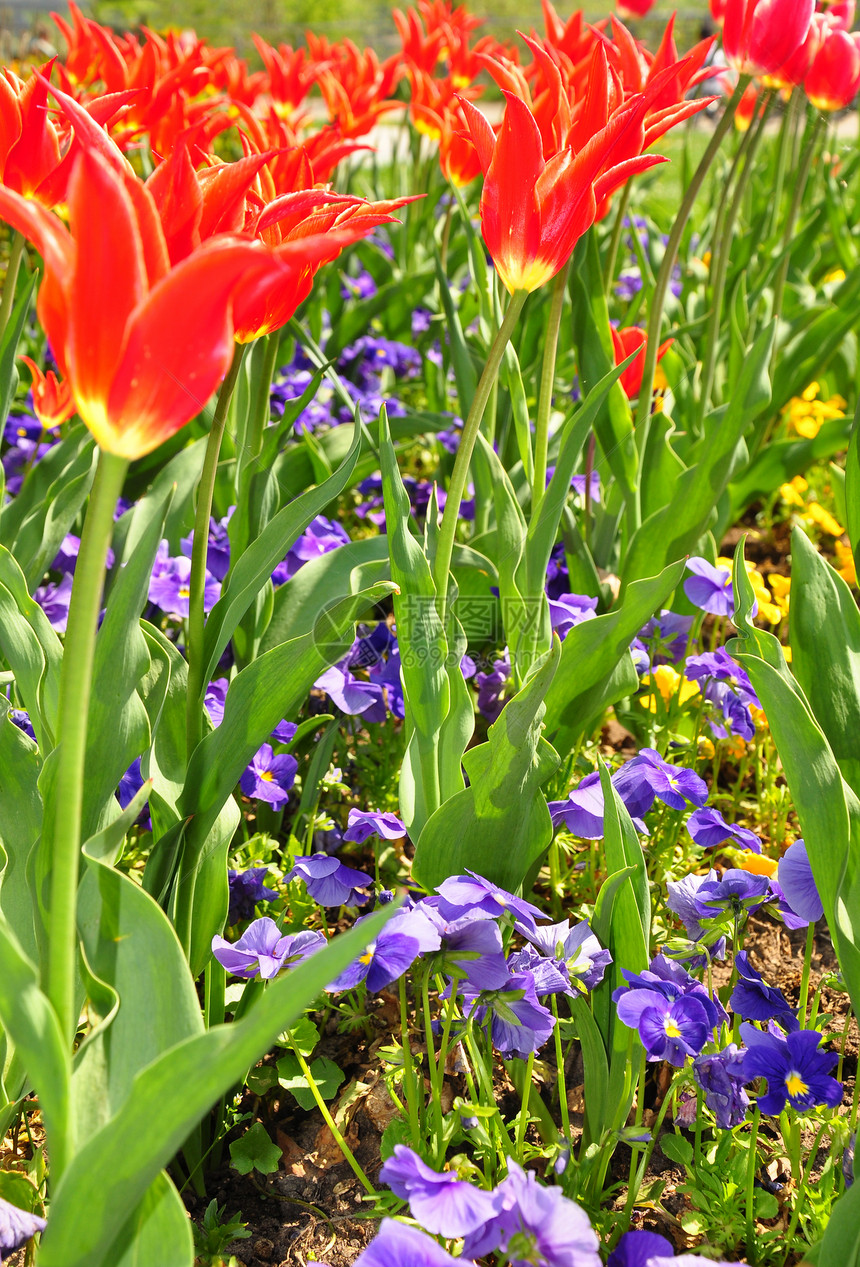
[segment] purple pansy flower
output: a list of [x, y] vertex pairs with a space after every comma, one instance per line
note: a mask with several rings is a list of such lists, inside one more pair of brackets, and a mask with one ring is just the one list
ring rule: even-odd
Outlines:
[[22, 709], [11, 708], [8, 713], [8, 719], [31, 739], [36, 743], [36, 735], [29, 715], [27, 711]]
[[[383, 928], [375, 941], [326, 988], [331, 993], [355, 988], [362, 981], [366, 980], [368, 991], [375, 993], [397, 980], [410, 968], [420, 953], [438, 948], [439, 940], [424, 921], [415, 921], [412, 910], [404, 910], [395, 914]], [[356, 927], [363, 922], [366, 916], [356, 920]]]
[[[719, 999], [711, 996], [702, 983], [695, 978], [679, 963], [660, 953], [652, 958], [648, 969], [636, 975], [628, 970], [622, 970], [622, 974], [630, 987], [656, 990], [670, 1000], [684, 996], [693, 996], [704, 1006], [710, 1029], [728, 1021], [728, 1016]], [[620, 987], [615, 993], [620, 996], [625, 987]]]
[[214, 727], [220, 726], [223, 719], [224, 710], [229, 684], [227, 678], [220, 678], [210, 682], [204, 697], [204, 705]]
[[552, 994], [572, 993], [566, 966], [563, 962], [542, 955], [536, 947], [529, 945], [508, 955], [507, 966], [511, 977], [528, 975], [534, 984], [535, 995], [539, 998]]
[[[67, 533], [61, 544], [56, 557], [51, 565], [51, 570], [65, 574], [74, 574], [81, 543], [80, 537], [73, 533]], [[115, 557], [113, 549], [108, 549], [106, 557], [106, 566], [109, 571], [114, 565]]]
[[65, 633], [67, 625], [73, 580], [71, 574], [65, 574], [58, 583], [48, 582], [35, 590], [33, 597], [36, 602], [42, 609], [53, 629], [59, 633]]
[[647, 650], [649, 667], [667, 663], [676, 664], [680, 661], [687, 647], [689, 632], [693, 621], [693, 617], [680, 615], [664, 608], [657, 616], [653, 617], [639, 630], [638, 639]]
[[787, 850], [779, 862], [776, 877], [783, 901], [797, 918], [805, 924], [814, 923], [823, 916], [823, 905], [813, 875], [804, 839], [798, 839]]
[[455, 1259], [434, 1240], [417, 1229], [391, 1219], [383, 1219], [376, 1237], [356, 1260], [355, 1267], [425, 1267], [474, 1267], [463, 1257]]
[[557, 600], [550, 598], [548, 602], [551, 628], [557, 634], [562, 642], [573, 627], [581, 623], [595, 618], [598, 600], [585, 595], [563, 594]]
[[670, 1000], [657, 990], [636, 988], [627, 990], [621, 989], [612, 994], [617, 1001], [617, 1016], [626, 1026], [638, 1030], [648, 1061], [667, 1061], [679, 1068], [683, 1066], [687, 1056], [697, 1056], [709, 1038], [708, 1016], [700, 1000], [692, 995], [683, 996]]
[[716, 567], [704, 558], [692, 555], [687, 561], [687, 568], [693, 575], [684, 580], [683, 587], [685, 595], [693, 605], [706, 612], [719, 616], [732, 618], [734, 611], [734, 601], [731, 570]]
[[694, 771], [667, 763], [655, 749], [644, 748], [617, 772], [613, 779], [613, 783], [631, 815], [641, 816], [649, 810], [657, 798], [672, 809], [684, 809], [688, 801], [699, 807], [704, 805], [708, 796], [708, 786]]
[[[599, 771], [595, 771], [585, 776], [565, 800], [548, 802], [548, 806], [554, 827], [563, 822], [571, 833], [583, 839], [602, 839], [604, 832], [604, 800]], [[638, 833], [649, 835], [648, 829], [641, 819], [632, 812], [638, 807], [638, 796], [631, 796], [632, 810], [625, 800], [623, 787], [616, 789], [631, 814], [633, 824]]]
[[511, 665], [508, 653], [506, 649], [502, 658], [495, 660], [490, 671], [477, 673], [474, 680], [478, 689], [478, 708], [483, 717], [490, 723], [494, 723], [500, 715], [504, 704], [502, 697], [505, 687], [511, 676]]
[[477, 1257], [499, 1250], [506, 1254], [510, 1267], [532, 1267], [535, 1263], [556, 1267], [601, 1267], [597, 1237], [584, 1210], [563, 1194], [559, 1188], [542, 1185], [534, 1173], [523, 1170], [513, 1159], [508, 1158], [508, 1176], [496, 1188], [496, 1194], [501, 1200], [501, 1210], [483, 1226], [466, 1237], [463, 1252], [464, 1258]]
[[772, 1032], [763, 1032], [748, 1022], [742, 1022], [740, 1029], [746, 1045], [743, 1070], [747, 1082], [761, 1076], [768, 1081], [768, 1093], [757, 1101], [761, 1112], [770, 1116], [779, 1114], [787, 1103], [798, 1112], [805, 1112], [818, 1105], [834, 1107], [841, 1103], [843, 1092], [842, 1084], [828, 1074], [838, 1060], [837, 1052], [820, 1050], [820, 1034], [813, 1030], [798, 1030], [781, 1037]]
[[524, 899], [516, 896], [469, 870], [465, 875], [451, 877], [438, 886], [439, 908], [445, 917], [455, 919], [467, 912], [480, 915], [485, 918], [497, 918], [509, 913], [526, 927], [534, 927], [534, 918], [542, 915], [540, 909]]
[[302, 879], [310, 895], [322, 906], [360, 905], [368, 902], [368, 896], [358, 891], [371, 885], [370, 876], [347, 866], [329, 855], [316, 853], [307, 857], [296, 858], [292, 870], [285, 876], [285, 880]]
[[345, 841], [362, 843], [374, 834], [386, 840], [398, 839], [406, 835], [406, 827], [398, 816], [393, 813], [376, 810], [370, 811], [361, 811], [353, 807], [349, 812], [347, 829], [343, 837]]
[[760, 838], [750, 830], [735, 824], [729, 824], [716, 808], [704, 807], [694, 811], [687, 820], [687, 830], [694, 841], [703, 848], [708, 849], [730, 841], [740, 847], [760, 854], [762, 850]]
[[498, 1211], [502, 1201], [491, 1193], [461, 1180], [452, 1171], [438, 1172], [432, 1169], [410, 1148], [402, 1144], [397, 1144], [391, 1157], [384, 1163], [379, 1176], [399, 1198], [408, 1202], [413, 1216], [428, 1232], [447, 1237], [462, 1237], [483, 1227]]
[[260, 748], [240, 778], [240, 786], [243, 793], [249, 797], [266, 802], [278, 808], [284, 805], [288, 799], [289, 791], [293, 784], [298, 767], [297, 759], [290, 754], [281, 754], [275, 755], [271, 746], [264, 743]]
[[[191, 560], [185, 556], [171, 557], [168, 552], [169, 548], [167, 541], [162, 541], [157, 553], [149, 586], [148, 599], [168, 616], [178, 619], [187, 619], [189, 614]], [[209, 612], [220, 596], [221, 584], [206, 570], [204, 585], [204, 611]]]
[[523, 1059], [540, 1048], [551, 1036], [554, 1026], [553, 1014], [538, 1002], [534, 979], [527, 972], [511, 977], [503, 988], [491, 991], [472, 992], [464, 982], [461, 986], [465, 1015], [475, 1018], [477, 1025], [484, 1025], [489, 1018], [491, 1041], [500, 1053], [519, 1056]]
[[[706, 876], [691, 874], [678, 881], [667, 881], [668, 894], [667, 906], [679, 916], [691, 941], [697, 942], [703, 940], [707, 941], [706, 931], [700, 922], [701, 916], [697, 903], [698, 894], [703, 885], [712, 881], [716, 882], [719, 878], [719, 874], [713, 867]], [[716, 949], [712, 947], [711, 956], [715, 958], [721, 958], [722, 954], [717, 954]]]
[[696, 910], [700, 919], [712, 918], [730, 910], [736, 913], [756, 909], [764, 903], [769, 887], [768, 877], [753, 874], [738, 868], [730, 868], [725, 871], [721, 878], [707, 878], [698, 888], [694, 901]]
[[272, 733], [271, 738], [280, 743], [285, 744], [290, 743], [295, 736], [298, 729], [297, 724], [284, 719], [277, 724]]
[[796, 1014], [780, 989], [766, 985], [761, 975], [751, 965], [746, 951], [739, 951], [735, 957], [738, 979], [729, 1001], [732, 1010], [743, 1019], [749, 1021], [762, 1021], [777, 1019], [781, 1025], [797, 1027]]
[[42, 1232], [46, 1226], [46, 1219], [19, 1208], [0, 1196], [0, 1260], [5, 1260], [15, 1251], [23, 1246], [38, 1232]]
[[228, 870], [229, 898], [228, 924], [232, 925], [242, 920], [252, 919], [255, 913], [255, 906], [257, 902], [277, 900], [278, 892], [266, 887], [264, 882], [268, 875], [268, 868], [263, 866], [242, 871]]
[[[124, 809], [130, 804], [136, 794], [143, 786], [145, 781], [141, 772], [141, 758], [137, 757], [121, 779], [116, 794], [120, 806]], [[140, 812], [136, 821], [145, 830], [152, 830], [152, 823], [149, 808], [145, 804]]]
[[744, 1084], [747, 1080], [744, 1074], [744, 1051], [732, 1043], [718, 1053], [698, 1055], [693, 1062], [693, 1072], [695, 1083], [705, 1092], [705, 1104], [714, 1113], [719, 1129], [731, 1129], [743, 1121], [750, 1103], [749, 1097], [744, 1089]]
[[[230, 544], [227, 526], [236, 507], [230, 507], [225, 517], [220, 522], [211, 517], [207, 545], [206, 569], [217, 581], [222, 582], [226, 579], [230, 566]], [[181, 551], [189, 560], [192, 556], [194, 531], [180, 541]]]
[[443, 955], [441, 970], [448, 976], [466, 977], [474, 991], [501, 988], [511, 977], [504, 954], [501, 932], [497, 923], [489, 917], [476, 918], [471, 910], [464, 913], [456, 909], [453, 917], [443, 914], [439, 907], [444, 904], [441, 898], [431, 897], [418, 902], [414, 908], [415, 919], [424, 919], [434, 931], [438, 939], [437, 944]]
[[573, 994], [593, 989], [603, 979], [606, 969], [612, 962], [611, 954], [601, 946], [586, 920], [572, 927], [566, 920], [556, 924], [533, 926], [522, 926], [521, 930], [527, 939], [546, 956], [563, 964], [568, 974], [572, 988], [568, 991]]
[[265, 980], [274, 978], [284, 966], [291, 966], [309, 957], [326, 945], [326, 938], [320, 933], [307, 930], [284, 936], [271, 918], [264, 917], [254, 921], [234, 944], [219, 936], [212, 938], [212, 954], [228, 972], [241, 977], [252, 978], [258, 975]]
[[644, 1230], [633, 1230], [623, 1234], [615, 1248], [608, 1256], [607, 1267], [647, 1267], [651, 1259], [658, 1257], [673, 1257], [674, 1247], [668, 1239], [656, 1233]]
[[369, 721], [380, 721], [385, 719], [387, 712], [383, 691], [381, 685], [356, 678], [342, 661], [326, 670], [314, 683], [315, 688], [324, 691], [340, 710], [349, 715], [362, 715]]
[[321, 556], [350, 542], [349, 536], [341, 524], [321, 516], [317, 516], [289, 551], [284, 561], [276, 566], [272, 573], [272, 580], [275, 585], [283, 584], [294, 575], [308, 561]]

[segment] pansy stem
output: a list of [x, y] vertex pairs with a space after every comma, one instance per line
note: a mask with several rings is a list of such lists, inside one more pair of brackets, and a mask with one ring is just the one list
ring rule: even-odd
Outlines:
[[815, 930], [815, 924], [811, 921], [807, 927], [803, 964], [802, 969], [798, 1011], [798, 1018], [801, 1030], [806, 1027], [806, 1016], [810, 979], [811, 963], [814, 946]]
[[524, 1161], [523, 1154], [523, 1148], [525, 1140], [525, 1135], [529, 1119], [529, 1106], [535, 1053], [531, 1051], [528, 1056], [525, 1066], [523, 1081], [520, 1112], [517, 1125], [515, 1142], [516, 1154], [521, 1163]]
[[317, 1083], [307, 1062], [296, 1043], [290, 1039], [290, 1045], [299, 1063], [300, 1067], [315, 1101], [337, 1145], [364, 1189], [372, 1197], [377, 1196], [376, 1191], [352, 1152], [334, 1120], [319, 1090]]
[[422, 1004], [424, 1019], [429, 1073], [431, 1084], [431, 1102], [437, 1145], [442, 1138], [443, 1130], [443, 1125], [441, 1099], [441, 1083], [444, 1076], [444, 1070], [441, 1079], [436, 1057], [431, 1015], [429, 993], [429, 970], [425, 970], [422, 979]]
[[536, 422], [534, 460], [534, 479], [532, 493], [532, 520], [536, 520], [545, 491], [548, 456], [549, 426], [551, 413], [558, 344], [565, 294], [570, 267], [570, 258], [553, 279], [543, 353]]
[[553, 1029], [557, 1069], [557, 1087], [559, 1099], [559, 1108], [563, 1133], [568, 1144], [571, 1144], [569, 1109], [567, 1099], [565, 1064], [562, 1037], [560, 1032], [557, 999], [556, 994], [552, 994], [549, 999], [555, 1023]]
[[421, 1135], [418, 1096], [409, 1033], [406, 988], [406, 977], [401, 975], [399, 982], [400, 1015], [401, 1025], [401, 1042], [403, 1054], [403, 1077], [409, 1116], [410, 1130], [414, 1148], [419, 1149]]
[[755, 1182], [757, 1171], [757, 1143], [760, 1115], [760, 1111], [757, 1101], [753, 1107], [749, 1146], [746, 1186], [746, 1249], [748, 1262], [753, 1265], [756, 1260], [755, 1196]]
[[237, 344], [230, 367], [219, 391], [211, 426], [198, 491], [193, 538], [189, 590], [188, 644], [187, 649], [188, 671], [186, 710], [186, 751], [189, 760], [203, 733], [201, 708], [203, 691], [204, 647], [204, 595], [210, 519], [219, 457], [229, 406], [242, 364], [246, 345]]
[[126, 459], [101, 451], [89, 501], [71, 595], [59, 687], [58, 742], [50, 857], [51, 887], [48, 964], [48, 993], [59, 1020], [62, 1033], [70, 1048], [76, 1031], [75, 982], [77, 959], [76, 911], [81, 842], [87, 729], [99, 611], [101, 605], [107, 554], [113, 534], [114, 513], [128, 466]]
[[437, 607], [442, 615], [446, 607], [450, 567], [461, 502], [465, 491], [470, 462], [483, 416], [492, 387], [496, 380], [505, 350], [527, 299], [527, 291], [517, 291], [511, 296], [502, 324], [493, 341], [462, 432], [448, 489], [445, 509], [440, 526], [434, 567]]

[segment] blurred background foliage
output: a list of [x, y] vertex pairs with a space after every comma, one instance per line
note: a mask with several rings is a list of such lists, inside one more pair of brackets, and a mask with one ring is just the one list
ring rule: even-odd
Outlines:
[[[255, 67], [260, 63], [250, 37], [253, 30], [271, 43], [300, 44], [306, 27], [333, 40], [349, 38], [362, 47], [370, 45], [383, 57], [396, 52], [400, 46], [391, 16], [392, 0], [88, 0], [81, 0], [80, 6], [86, 14], [117, 29], [131, 29], [144, 23], [156, 29], [192, 27], [211, 44], [232, 46]], [[486, 22], [483, 31], [508, 40], [515, 31], [543, 30], [540, 0], [475, 0], [465, 6]], [[12, 28], [34, 27], [51, 43], [56, 31], [48, 14], [52, 4], [36, 7], [32, 0], [0, 0], [0, 24], [6, 25], [2, 18], [13, 17]], [[653, 48], [673, 6], [663, 0], [643, 20], [631, 25], [637, 35]], [[704, 9], [678, 13], [679, 46], [685, 48], [699, 37]], [[606, 16], [605, 5], [587, 3], [582, 7], [590, 21]], [[555, 0], [559, 15], [566, 20], [577, 5]], [[60, 12], [67, 9], [63, 0], [55, 6]], [[408, 8], [410, 0], [401, 0], [399, 7]]]

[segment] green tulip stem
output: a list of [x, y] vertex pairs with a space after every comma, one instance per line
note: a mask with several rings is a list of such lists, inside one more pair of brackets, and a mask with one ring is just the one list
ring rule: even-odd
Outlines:
[[5, 277], [0, 302], [0, 339], [4, 333], [13, 309], [19, 270], [25, 246], [25, 239], [19, 231], [13, 230]]
[[[720, 352], [720, 331], [724, 296], [732, 243], [738, 216], [749, 182], [755, 158], [775, 93], [771, 91], [767, 94], [759, 117], [745, 134], [736, 154], [729, 179], [726, 184], [720, 211], [725, 210], [714, 243], [711, 264], [711, 306], [706, 334], [700, 394], [694, 431], [701, 434], [710, 399]], [[734, 191], [729, 200], [729, 191], [734, 180]]]
[[59, 686], [57, 767], [52, 801], [54, 817], [49, 825], [51, 881], [48, 962], [48, 993], [70, 1050], [76, 1033], [75, 980], [78, 959], [76, 921], [88, 721], [98, 620], [101, 606], [107, 555], [113, 534], [114, 514], [128, 467], [128, 460], [101, 450], [87, 510], [71, 596]]
[[497, 377], [504, 353], [526, 301], [529, 292], [523, 290], [512, 293], [502, 324], [493, 341], [462, 432], [447, 493], [446, 507], [440, 525], [434, 569], [437, 603], [440, 615], [444, 615], [447, 598], [450, 567], [460, 507], [465, 490], [470, 462], [485, 409]]
[[216, 476], [228, 410], [243, 361], [246, 345], [237, 344], [230, 367], [220, 389], [213, 416], [198, 490], [189, 581], [189, 606], [187, 651], [188, 675], [186, 710], [186, 747], [188, 760], [202, 737], [201, 701], [203, 693], [204, 643], [204, 595], [210, 521]]
[[532, 518], [537, 517], [545, 492], [548, 452], [549, 429], [559, 336], [565, 293], [570, 267], [569, 259], [553, 279], [543, 354], [536, 421], [532, 499]]
[[715, 129], [710, 142], [692, 177], [671, 230], [657, 276], [651, 302], [641, 387], [639, 393], [636, 425], [641, 435], [640, 453], [647, 443], [655, 374], [665, 303], [683, 235], [702, 185], [727, 133], [733, 124], [735, 111], [750, 80], [750, 75], [742, 75]]

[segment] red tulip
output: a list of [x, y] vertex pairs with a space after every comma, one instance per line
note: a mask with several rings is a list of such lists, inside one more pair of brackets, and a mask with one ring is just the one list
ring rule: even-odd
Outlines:
[[802, 83], [809, 71], [828, 30], [828, 20], [823, 14], [815, 13], [813, 17], [805, 40], [786, 62], [774, 72], [764, 77], [765, 86], [785, 89], [790, 89]]
[[726, 0], [723, 13], [723, 48], [728, 61], [740, 72], [759, 75], [775, 72], [800, 48], [807, 36], [815, 5], [815, 0]]
[[[619, 329], [610, 326], [616, 366], [620, 364], [638, 348], [640, 352], [621, 375], [619, 381], [629, 400], [638, 396], [641, 388], [644, 363], [644, 353], [647, 342], [646, 330], [639, 327], [630, 327]], [[656, 361], [660, 361], [674, 340], [670, 337], [660, 345]]]
[[[751, 82], [746, 87], [735, 110], [734, 119], [734, 125], [737, 131], [743, 133], [748, 131], [756, 114], [756, 108], [759, 101], [759, 90], [756, 82]], [[759, 118], [764, 107], [759, 105]]]
[[824, 15], [828, 23], [835, 29], [850, 31], [854, 24], [856, 5], [855, 0], [838, 0], [838, 3], [832, 4], [828, 7]]
[[616, 6], [620, 17], [624, 20], [634, 19], [644, 17], [650, 10], [653, 6], [655, 0], [616, 0]]
[[[644, 94], [635, 94], [627, 101], [611, 109], [601, 92], [589, 97], [579, 117], [571, 123], [571, 104], [557, 77], [557, 107], [552, 120], [552, 130], [545, 124], [543, 137], [532, 109], [519, 96], [505, 90], [506, 110], [498, 137], [482, 114], [466, 101], [461, 102], [485, 178], [481, 201], [481, 215], [484, 240], [503, 283], [511, 293], [517, 290], [533, 291], [548, 282], [567, 262], [577, 241], [595, 221], [598, 204], [629, 177], [665, 160], [641, 154], [645, 141], [644, 120], [650, 98]], [[598, 46], [594, 60], [605, 67], [605, 56]]]
[[163, 231], [151, 196], [135, 175], [119, 171], [101, 154], [84, 150], [75, 162], [68, 190], [69, 229], [37, 203], [0, 186], [0, 215], [37, 245], [46, 265], [38, 300], [38, 313], [62, 372], [67, 376], [77, 410], [104, 450], [126, 458], [139, 458], [154, 449], [202, 409], [230, 365], [234, 349], [232, 299], [239, 283], [250, 285], [273, 266], [264, 248], [228, 235], [205, 243], [174, 268], [170, 267]]
[[68, 379], [60, 381], [51, 369], [47, 374], [29, 357], [22, 354], [19, 359], [27, 365], [32, 377], [32, 390], [33, 408], [36, 416], [46, 430], [52, 429], [70, 418], [76, 411], [76, 406]]
[[332, 261], [345, 246], [366, 236], [381, 224], [393, 221], [392, 213], [412, 198], [373, 203], [347, 195], [338, 195], [318, 190], [305, 190], [285, 195], [266, 206], [256, 219], [253, 230], [259, 239], [271, 248], [274, 257], [292, 264], [287, 277], [272, 273], [259, 279], [256, 284], [240, 290], [235, 296], [233, 314], [236, 341], [245, 343], [279, 328], [288, 320], [310, 292], [315, 274], [323, 263]]
[[860, 87], [860, 46], [857, 33], [850, 34], [841, 29], [831, 29], [826, 32], [822, 43], [803, 82], [804, 89], [811, 103], [818, 109], [828, 111], [842, 109], [852, 101]]

